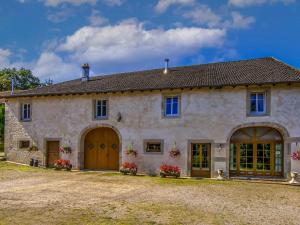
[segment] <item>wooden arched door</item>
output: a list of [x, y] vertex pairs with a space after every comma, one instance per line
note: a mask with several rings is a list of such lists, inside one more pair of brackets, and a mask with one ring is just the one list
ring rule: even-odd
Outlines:
[[85, 169], [93, 169], [114, 170], [119, 170], [119, 139], [117, 133], [113, 129], [104, 127], [102, 128], [97, 128], [91, 131], [86, 135], [84, 145], [84, 165]]

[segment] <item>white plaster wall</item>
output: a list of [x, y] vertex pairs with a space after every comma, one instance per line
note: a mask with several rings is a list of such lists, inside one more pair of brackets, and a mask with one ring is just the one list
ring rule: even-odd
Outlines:
[[[292, 86], [271, 87], [271, 115], [262, 117], [246, 117], [246, 88], [236, 88], [184, 90], [178, 90], [167, 92], [141, 92], [118, 94], [80, 95], [72, 96], [40, 97], [16, 99], [7, 99], [6, 106], [5, 149], [8, 159], [28, 163], [24, 158], [15, 156], [21, 154], [17, 144], [19, 139], [30, 138], [37, 144], [43, 156], [45, 148], [46, 139], [61, 139], [61, 144], [71, 145], [73, 151], [70, 156], [61, 156], [70, 159], [75, 167], [81, 167], [83, 158], [81, 136], [88, 127], [94, 127], [104, 125], [109, 125], [115, 127], [121, 135], [122, 151], [122, 161], [133, 161], [137, 163], [141, 172], [156, 172], [162, 163], [176, 164], [182, 168], [184, 174], [188, 174], [188, 140], [198, 140], [207, 139], [212, 141], [212, 160], [213, 176], [218, 168], [228, 169], [228, 138], [233, 129], [238, 126], [251, 123], [275, 123], [280, 125], [288, 131], [290, 137], [300, 137], [300, 123], [299, 119], [300, 105], [300, 88]], [[162, 118], [162, 95], [177, 93], [181, 95], [181, 117], [172, 119]], [[93, 100], [102, 98], [109, 98], [109, 120], [93, 120]], [[164, 154], [144, 154], [143, 149], [143, 139], [164, 139]], [[20, 101], [28, 101], [32, 101], [32, 122], [19, 122]], [[131, 158], [123, 153], [127, 145], [132, 142], [139, 155], [135, 158]], [[182, 155], [176, 159], [171, 159], [168, 154], [175, 140]], [[285, 146], [286, 172], [290, 170], [288, 155], [290, 150], [287, 143]], [[214, 162], [214, 157], [224, 158], [224, 162]], [[223, 144], [224, 148], [220, 151], [213, 148], [219, 146], [219, 142]], [[117, 115], [120, 111], [123, 121], [117, 122]]]

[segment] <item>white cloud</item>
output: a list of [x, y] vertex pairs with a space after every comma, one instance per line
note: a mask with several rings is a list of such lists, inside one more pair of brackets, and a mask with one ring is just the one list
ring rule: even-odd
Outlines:
[[246, 17], [237, 12], [233, 12], [231, 13], [232, 19], [233, 20], [225, 22], [225, 26], [227, 26], [229, 28], [240, 28], [244, 29], [249, 27], [249, 26], [255, 22], [255, 18], [250, 16], [248, 17]]
[[186, 6], [193, 5], [195, 2], [195, 0], [159, 0], [155, 7], [155, 10], [160, 13], [164, 12], [170, 7], [173, 5], [182, 5]]
[[73, 15], [73, 11], [69, 8], [65, 8], [59, 11], [48, 15], [47, 18], [50, 21], [54, 23], [58, 23], [62, 22], [66, 20]]
[[48, 6], [55, 7], [61, 4], [66, 3], [72, 4], [74, 5], [78, 5], [76, 6], [83, 4], [92, 4], [92, 5], [96, 4], [97, 0], [43, 0], [45, 5]]
[[0, 49], [0, 67], [3, 68], [9, 66], [10, 63], [9, 58], [11, 56], [12, 52], [8, 49]]
[[[0, 69], [7, 68], [15, 68], [19, 69], [23, 67], [24, 68], [32, 70], [33, 74], [38, 77], [39, 77], [42, 82], [48, 78], [52, 78], [55, 82], [59, 82], [65, 80], [71, 79], [75, 79], [80, 77], [80, 65], [73, 64], [65, 61], [59, 56], [55, 53], [46, 51], [42, 53], [36, 61], [29, 62], [21, 61], [23, 60], [12, 62], [10, 57], [14, 54], [8, 49], [0, 49]], [[25, 50], [21, 49], [23, 50], [18, 50], [24, 52]]]
[[56, 54], [52, 52], [43, 52], [40, 56], [38, 60], [36, 61], [32, 67], [33, 74], [37, 76], [43, 81], [49, 78], [53, 79], [55, 83], [56, 82], [57, 82], [69, 79], [75, 79], [80, 77], [80, 65], [65, 62], [61, 57]]
[[[99, 0], [41, 0], [44, 2], [45, 6], [55, 7], [65, 3], [71, 4], [77, 6], [84, 4], [86, 4], [95, 5]], [[118, 6], [122, 5], [123, 1], [124, 0], [100, 0], [107, 5], [112, 6]]]
[[86, 62], [93, 64], [105, 72], [115, 70], [118, 68], [124, 70], [128, 69], [128, 65], [132, 69], [133, 65], [139, 65], [140, 70], [144, 66], [149, 65], [156, 66], [162, 64], [163, 57], [169, 57], [174, 61], [194, 54], [198, 54], [202, 48], [215, 48], [222, 45], [224, 37], [226, 32], [221, 29], [209, 29], [194, 27], [184, 27], [166, 30], [160, 29], [154, 29], [148, 30], [144, 28], [143, 24], [130, 20], [113, 26], [97, 27], [86, 26], [78, 30], [72, 35], [67, 37], [64, 43], [59, 46], [57, 50], [68, 53], [70, 61], [79, 63]]
[[205, 5], [201, 5], [195, 9], [189, 11], [185, 13], [184, 12], [184, 17], [192, 19], [193, 21], [194, 22], [201, 25], [207, 25], [210, 27], [214, 27], [218, 25], [221, 21], [221, 16], [218, 15], [212, 11], [209, 7]]
[[228, 15], [223, 13], [218, 14], [216, 13], [210, 8], [206, 5], [199, 5], [194, 9], [192, 9], [184, 13], [183, 16], [192, 20], [194, 23], [206, 26], [211, 28], [228, 29], [243, 29], [247, 28], [252, 24], [255, 22], [255, 18], [250, 16], [248, 17], [241, 14], [237, 12], [232, 12]]
[[229, 4], [234, 5], [232, 6], [243, 7], [256, 5], [260, 5], [268, 3], [270, 4], [275, 3], [282, 3], [287, 4], [295, 2], [295, 0], [229, 0]]
[[108, 23], [108, 19], [103, 17], [98, 10], [92, 10], [92, 14], [90, 15], [88, 19], [91, 25], [94, 26], [98, 26]]
[[121, 6], [123, 3], [123, 1], [121, 0], [104, 0], [105, 3], [110, 6]]

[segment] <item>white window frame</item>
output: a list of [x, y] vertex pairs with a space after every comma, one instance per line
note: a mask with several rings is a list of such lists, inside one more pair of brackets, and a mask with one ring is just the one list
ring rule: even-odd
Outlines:
[[[106, 99], [97, 99], [99, 100], [95, 100], [95, 107], [94, 105], [95, 111], [95, 119], [108, 119], [108, 100]], [[106, 101], [106, 115], [104, 116], [102, 115], [98, 115], [98, 106], [99, 102], [101, 102], [100, 104], [101, 110], [101, 114], [102, 114], [103, 101]]]
[[[180, 116], [181, 103], [181, 99], [179, 95], [168, 95], [164, 96], [164, 103], [163, 101], [164, 107], [164, 117], [171, 118], [175, 118]], [[177, 108], [178, 106], [177, 110], [177, 114], [173, 114], [172, 111], [173, 113], [173, 100], [176, 96], [178, 100]], [[171, 103], [171, 114], [167, 114], [167, 100], [168, 98], [172, 98]]]
[[[267, 99], [266, 92], [264, 91], [259, 92], [259, 91], [257, 92], [250, 92], [249, 101], [250, 101], [249, 106], [250, 108], [249, 109], [250, 115], [265, 115], [267, 111]], [[261, 112], [258, 111], [258, 94], [263, 94], [263, 102], [264, 100], [263, 104], [264, 110]], [[256, 96], [256, 111], [252, 111], [251, 108], [252, 98], [251, 98], [254, 93]]]
[[[164, 140], [162, 139], [148, 139], [144, 140], [144, 153], [147, 154], [163, 154], [164, 150]], [[158, 152], [153, 152], [147, 151], [147, 148], [148, 144], [160, 144], [160, 151]]]
[[[21, 106], [21, 121], [31, 121], [32, 115], [32, 104], [30, 103], [22, 103]], [[25, 111], [25, 105], [26, 107], [26, 114]]]

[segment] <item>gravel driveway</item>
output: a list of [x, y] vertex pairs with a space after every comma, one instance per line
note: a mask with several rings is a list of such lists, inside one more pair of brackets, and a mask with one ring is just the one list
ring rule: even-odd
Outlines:
[[29, 224], [81, 224], [180, 224], [285, 224], [300, 225], [300, 187], [275, 184], [254, 183], [234, 181], [225, 181], [178, 179], [166, 179], [141, 176], [131, 177], [113, 173], [93, 172], [73, 172], [57, 171], [46, 169], [37, 169], [0, 162], [0, 224], [20, 224], [24, 225]]

